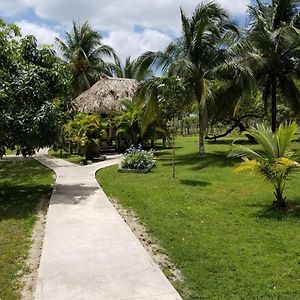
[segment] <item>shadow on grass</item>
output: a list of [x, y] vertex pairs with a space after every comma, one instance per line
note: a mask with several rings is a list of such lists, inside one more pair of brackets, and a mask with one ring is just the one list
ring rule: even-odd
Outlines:
[[279, 208], [275, 205], [271, 203], [261, 204], [250, 204], [249, 207], [259, 208], [259, 212], [254, 214], [255, 218], [256, 217], [268, 219], [283, 220], [287, 218], [300, 218], [300, 199], [295, 199], [287, 202], [287, 207], [283, 209]]
[[13, 219], [20, 219], [27, 218], [36, 213], [37, 207], [42, 196], [50, 197], [52, 189], [49, 185], [19, 185], [19, 186], [7, 184], [0, 184], [0, 220]]
[[[209, 166], [218, 167], [231, 167], [235, 166], [239, 161], [240, 163], [240, 158], [231, 158], [227, 157], [227, 152], [221, 151], [216, 151], [218, 152], [208, 153], [203, 157], [199, 157], [197, 153], [188, 154], [182, 155], [176, 155], [176, 166], [190, 166], [190, 170], [197, 171], [205, 168]], [[160, 158], [160, 161], [162, 161], [164, 166], [171, 166], [172, 164], [170, 156], [165, 158]]]
[[231, 145], [234, 141], [234, 144], [245, 145], [254, 145], [257, 143], [251, 143], [249, 140], [245, 139], [235, 139], [231, 138], [233, 139], [222, 139], [214, 141], [215, 140], [207, 140], [206, 142], [207, 144], [226, 145]]
[[204, 187], [210, 185], [210, 183], [209, 182], [205, 182], [197, 180], [180, 180], [180, 184], [182, 184], [192, 186], [199, 186]]

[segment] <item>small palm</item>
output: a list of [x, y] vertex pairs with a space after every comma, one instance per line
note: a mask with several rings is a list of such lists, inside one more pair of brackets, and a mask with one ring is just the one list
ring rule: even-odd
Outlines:
[[276, 202], [279, 207], [286, 207], [286, 198], [283, 197], [283, 192], [285, 185], [285, 180], [293, 169], [300, 168], [300, 164], [295, 161], [297, 153], [291, 149], [291, 145], [297, 130], [297, 124], [293, 122], [289, 124], [281, 124], [276, 132], [274, 134], [270, 129], [264, 125], [260, 125], [255, 129], [248, 132], [249, 135], [253, 137], [262, 148], [261, 152], [257, 152], [245, 146], [239, 145], [234, 145], [230, 154], [230, 156], [237, 156], [242, 157], [243, 161], [235, 168], [235, 172], [239, 172], [243, 170], [249, 170], [256, 174], [262, 175], [266, 180], [274, 185], [275, 190]]

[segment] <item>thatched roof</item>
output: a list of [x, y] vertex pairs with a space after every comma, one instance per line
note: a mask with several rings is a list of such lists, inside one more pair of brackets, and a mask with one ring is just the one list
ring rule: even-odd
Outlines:
[[88, 113], [109, 113], [122, 110], [122, 106], [121, 102], [125, 100], [132, 100], [133, 96], [137, 89], [138, 85], [138, 81], [133, 79], [129, 79], [113, 78], [110, 77], [106, 78], [102, 78], [96, 83], [88, 90], [84, 92], [75, 99], [75, 104], [78, 111]]

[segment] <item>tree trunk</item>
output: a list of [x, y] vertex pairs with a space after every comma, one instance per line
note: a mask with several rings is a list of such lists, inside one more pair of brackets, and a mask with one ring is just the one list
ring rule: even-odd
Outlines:
[[283, 197], [283, 190], [280, 188], [276, 188], [275, 196], [276, 198], [276, 202], [275, 200], [276, 205], [280, 208], [285, 208], [286, 206], [286, 197]]
[[195, 94], [197, 99], [198, 109], [198, 116], [199, 136], [199, 156], [202, 157], [205, 155], [205, 146], [206, 128], [207, 126], [206, 121], [205, 104], [203, 104], [203, 96], [205, 92], [205, 84], [204, 79], [200, 76], [196, 76], [194, 81], [198, 84], [195, 85]]
[[151, 148], [154, 148], [155, 146], [155, 142], [154, 138], [151, 138]]
[[199, 101], [198, 104], [198, 116], [199, 134], [199, 156], [202, 157], [205, 155], [205, 144], [206, 130], [206, 126], [205, 113]]
[[271, 118], [272, 130], [274, 134], [277, 128], [277, 83], [275, 79], [272, 82], [271, 99]]

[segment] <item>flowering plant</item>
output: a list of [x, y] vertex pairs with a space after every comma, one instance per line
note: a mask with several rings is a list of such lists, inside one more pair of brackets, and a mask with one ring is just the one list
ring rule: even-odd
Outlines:
[[156, 161], [153, 150], [147, 151], [142, 149], [141, 145], [140, 144], [137, 148], [133, 146], [126, 150], [123, 161], [121, 163], [121, 168], [126, 169], [130, 169], [141, 170], [153, 167], [155, 165]]

